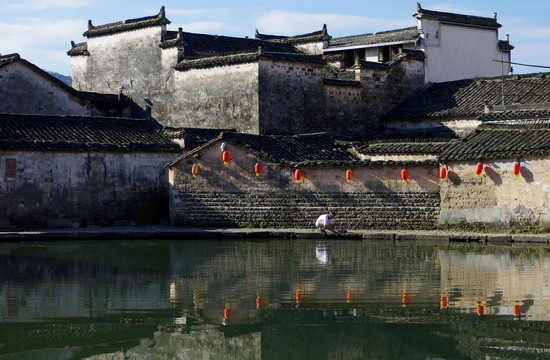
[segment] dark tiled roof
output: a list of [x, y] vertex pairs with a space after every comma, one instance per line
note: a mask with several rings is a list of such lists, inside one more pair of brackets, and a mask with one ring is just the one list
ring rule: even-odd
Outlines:
[[394, 109], [387, 115], [387, 119], [414, 119], [437, 118], [468, 117], [478, 117], [484, 113], [485, 105], [494, 106], [502, 104], [503, 96], [506, 104], [525, 104], [550, 102], [550, 73], [540, 73], [540, 74], [505, 76], [503, 84], [502, 77], [470, 79], [427, 85], [423, 91], [418, 91]]
[[502, 26], [497, 23], [496, 16], [493, 18], [482, 17], [443, 12], [427, 10], [421, 8], [420, 3], [417, 3], [417, 13], [413, 15], [415, 17], [419, 19], [423, 18], [434, 19], [444, 22], [456, 23], [473, 26], [477, 26], [495, 28], [499, 28]]
[[355, 144], [355, 147], [359, 153], [366, 154], [440, 154], [451, 144], [453, 140], [448, 138], [401, 138], [397, 139], [392, 139], [374, 140], [367, 142]]
[[222, 132], [233, 132], [237, 130], [233, 129], [217, 129], [195, 128], [164, 128], [162, 132], [165, 138], [172, 140], [184, 139], [185, 145], [185, 149], [193, 149], [197, 147], [201, 146], [214, 139], [218, 138]]
[[335, 68], [331, 66], [326, 66], [324, 76], [323, 83], [328, 85], [347, 86], [357, 87], [361, 87], [361, 82], [356, 80], [355, 79], [355, 71], [351, 69], [342, 68]]
[[509, 41], [501, 40], [499, 40], [498, 43], [499, 49], [502, 50], [506, 50], [510, 51], [514, 49], [514, 46], [510, 45]]
[[278, 135], [256, 135], [231, 132], [223, 132], [219, 137], [204, 145], [195, 149], [172, 162], [166, 166], [172, 166], [181, 159], [201, 151], [203, 147], [207, 146], [216, 141], [224, 141], [242, 147], [259, 158], [275, 163], [289, 166], [312, 165], [323, 165], [346, 164], [355, 163], [359, 162], [359, 158], [348, 151], [348, 147], [340, 145], [333, 137], [325, 133], [297, 135], [290, 136]]
[[337, 38], [332, 39], [330, 42], [330, 46], [323, 51], [332, 51], [338, 48], [354, 48], [367, 47], [367, 45], [372, 45], [386, 43], [409, 42], [413, 42], [419, 37], [419, 33], [417, 27], [411, 27], [407, 28], [381, 32], [359, 35]]
[[300, 35], [290, 36], [270, 35], [260, 34], [256, 28], [255, 39], [276, 42], [286, 42], [294, 44], [318, 42], [330, 39], [330, 37], [327, 32], [326, 24], [324, 24], [322, 29], [318, 31]]
[[542, 108], [536, 109], [512, 109], [500, 111], [491, 111], [487, 113], [481, 115], [477, 118], [482, 121], [497, 120], [527, 119], [531, 120], [540, 119], [550, 119], [550, 104], [533, 104], [533, 106], [538, 106]]
[[440, 157], [440, 161], [455, 160], [475, 160], [513, 158], [538, 155], [550, 155], [550, 121], [546, 120], [524, 121], [509, 121], [491, 122], [482, 124], [476, 131], [448, 148]]
[[185, 58], [173, 68], [177, 70], [184, 70], [196, 68], [205, 68], [217, 66], [238, 64], [254, 62], [261, 58], [285, 61], [307, 63], [313, 63], [323, 65], [325, 64], [321, 55], [304, 55], [300, 53], [289, 53], [265, 52], [262, 48], [242, 52], [219, 54], [208, 56]]
[[69, 152], [92, 151], [119, 152], [165, 152], [176, 153], [180, 151], [179, 146], [164, 138], [155, 130], [155, 126], [146, 120], [96, 117], [72, 116], [22, 115], [0, 114], [0, 149], [15, 151], [54, 151]]
[[73, 42], [71, 42], [71, 50], [67, 51], [67, 55], [72, 56], [80, 56], [82, 55], [87, 56], [90, 54], [89, 53], [87, 49], [87, 42], [80, 43], [76, 44]]
[[201, 34], [182, 32], [182, 39], [185, 43], [185, 57], [211, 56], [218, 54], [252, 51], [256, 51], [260, 47], [267, 52], [290, 53], [300, 53], [295, 47], [287, 43], [281, 43], [257, 40], [253, 39]]
[[98, 36], [139, 29], [143, 28], [170, 24], [170, 22], [165, 15], [165, 7], [162, 6], [158, 14], [153, 16], [146, 17], [126, 20], [114, 23], [97, 26], [92, 25], [92, 21], [89, 19], [88, 26], [88, 30], [82, 34], [86, 37]]
[[17, 61], [21, 60], [19, 54], [15, 53], [11, 54], [5, 55], [4, 56], [0, 56], [0, 68]]

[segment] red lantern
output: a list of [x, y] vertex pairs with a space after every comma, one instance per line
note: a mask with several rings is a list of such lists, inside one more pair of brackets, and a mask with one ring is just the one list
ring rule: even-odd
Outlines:
[[302, 179], [302, 174], [300, 169], [296, 169], [295, 172], [295, 178], [297, 183], [300, 183], [301, 177]]
[[259, 292], [257, 292], [256, 305], [256, 309], [261, 310], [263, 307], [263, 303], [262, 294]]
[[440, 171], [440, 177], [441, 181], [444, 181], [446, 179], [447, 175], [447, 169], [445, 168], [441, 168]]
[[406, 169], [402, 169], [401, 174], [401, 176], [403, 183], [406, 183], [408, 179], [408, 171]]
[[477, 315], [484, 315], [484, 307], [481, 301], [477, 301]]
[[521, 308], [519, 304], [519, 301], [515, 301], [514, 308], [513, 306], [513, 311], [514, 315], [518, 316], [521, 315]]
[[195, 177], [199, 174], [199, 164], [193, 164], [192, 167], [191, 171], [194, 178]]
[[232, 316], [232, 310], [231, 308], [227, 306], [224, 310], [224, 319], [230, 319]]
[[446, 294], [447, 293], [443, 293], [445, 292], [441, 293], [440, 303], [440, 307], [443, 309], [449, 308], [448, 307], [448, 298]]
[[229, 153], [226, 151], [225, 150], [222, 154], [222, 159], [225, 165], [227, 165], [230, 159]]
[[481, 162], [477, 164], [475, 172], [477, 178], [478, 177], [481, 175], [481, 174], [483, 170], [483, 165]]
[[519, 163], [515, 163], [513, 167], [513, 173], [516, 178], [517, 178], [519, 173], [520, 173], [520, 167]]
[[256, 176], [260, 176], [261, 171], [262, 173], [262, 168], [260, 163], [256, 163], [255, 166], [255, 170]]
[[346, 176], [347, 182], [350, 182], [353, 176], [353, 173], [351, 169], [348, 169], [346, 172]]

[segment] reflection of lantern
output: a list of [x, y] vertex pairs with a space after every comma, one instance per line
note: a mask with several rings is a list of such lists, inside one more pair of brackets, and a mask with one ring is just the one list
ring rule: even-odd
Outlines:
[[301, 177], [302, 179], [302, 174], [300, 169], [296, 169], [295, 172], [295, 178], [297, 183], [300, 183]]
[[256, 163], [255, 166], [255, 170], [256, 176], [260, 176], [260, 174], [262, 171], [262, 167], [260, 163]]
[[440, 307], [443, 308], [443, 309], [448, 307], [448, 298], [445, 292], [441, 293]]
[[354, 301], [354, 295], [351, 289], [348, 289], [347, 292], [347, 303], [353, 303]]
[[519, 173], [520, 173], [520, 167], [519, 163], [515, 163], [513, 166], [513, 173], [516, 178], [517, 178]]
[[261, 309], [263, 308], [263, 303], [262, 294], [259, 292], [257, 292], [256, 305], [256, 309], [260, 310]]
[[404, 184], [408, 179], [408, 171], [406, 169], [402, 169], [401, 174], [401, 178]]
[[230, 158], [229, 153], [230, 152], [224, 151], [222, 154], [222, 159], [225, 165], [227, 165], [229, 161]]
[[303, 293], [302, 288], [298, 286], [296, 290], [296, 297], [295, 295], [296, 303], [298, 304], [302, 303], [303, 299]]
[[192, 170], [191, 170], [193, 177], [196, 177], [199, 173], [199, 164], [193, 164], [192, 166]]
[[478, 177], [481, 175], [481, 174], [483, 170], [483, 165], [481, 162], [477, 164], [475, 172], [477, 178]]
[[402, 294], [402, 306], [404, 307], [408, 307], [409, 299], [409, 295], [407, 291], [405, 290]]
[[521, 308], [519, 304], [519, 301], [515, 301], [514, 308], [513, 306], [513, 311], [514, 315], [518, 316], [521, 315]]
[[352, 178], [353, 174], [351, 169], [348, 169], [346, 172], [346, 176], [347, 182], [350, 182]]
[[484, 306], [483, 306], [481, 301], [477, 301], [477, 315], [484, 315]]
[[230, 319], [232, 316], [232, 309], [230, 308], [230, 304], [226, 304], [225, 306], [224, 313], [224, 321]]
[[440, 171], [440, 177], [441, 181], [444, 181], [446, 179], [447, 175], [447, 169], [445, 168], [441, 168]]

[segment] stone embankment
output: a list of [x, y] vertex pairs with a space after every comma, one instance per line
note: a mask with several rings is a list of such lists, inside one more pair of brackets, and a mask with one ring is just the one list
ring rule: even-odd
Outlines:
[[550, 234], [518, 234], [463, 232], [445, 231], [369, 230], [351, 231], [342, 235], [330, 233], [323, 233], [315, 229], [255, 229], [233, 228], [202, 228], [159, 226], [120, 226], [118, 227], [92, 227], [73, 229], [49, 229], [26, 231], [8, 231], [0, 232], [0, 242], [25, 241], [60, 241], [83, 240], [150, 239], [194, 240], [221, 239], [295, 239], [332, 240], [343, 239], [347, 240], [390, 241], [425, 241], [438, 243], [461, 242], [468, 242], [494, 244], [498, 243], [511, 244], [515, 243], [543, 245], [550, 243]]

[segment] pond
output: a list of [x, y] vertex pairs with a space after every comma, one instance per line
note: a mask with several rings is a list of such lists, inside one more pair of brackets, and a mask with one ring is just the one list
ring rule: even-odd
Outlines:
[[5, 243], [0, 245], [0, 359], [511, 359], [550, 358], [550, 247], [492, 246], [474, 243], [441, 244], [409, 241], [336, 240], [256, 240], [195, 241], [153, 240]]

